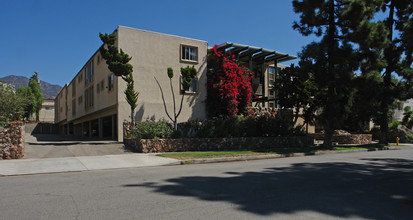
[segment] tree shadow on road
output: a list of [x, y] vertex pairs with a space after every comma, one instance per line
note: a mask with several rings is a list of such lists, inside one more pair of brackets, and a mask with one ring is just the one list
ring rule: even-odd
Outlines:
[[339, 217], [359, 217], [373, 219], [404, 219], [413, 217], [413, 160], [372, 158], [362, 159], [366, 164], [341, 162], [335, 163], [300, 163], [294, 164], [289, 167], [269, 168], [261, 172], [247, 172], [243, 173], [227, 172], [225, 177], [195, 176], [167, 179], [167, 184], [150, 183], [122, 185], [126, 187], [147, 187], [158, 193], [175, 196], [194, 197], [200, 200], [211, 201], [225, 201], [236, 205], [240, 210], [264, 216], [278, 213], [291, 214], [302, 211], [311, 211]]

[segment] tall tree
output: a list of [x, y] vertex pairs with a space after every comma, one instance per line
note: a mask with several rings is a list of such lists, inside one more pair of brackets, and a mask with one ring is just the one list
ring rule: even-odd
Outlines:
[[133, 66], [129, 62], [132, 58], [128, 54], [124, 53], [122, 49], [119, 50], [115, 45], [117, 36], [115, 31], [114, 33], [108, 35], [107, 33], [103, 34], [99, 33], [100, 38], [104, 45], [100, 48], [100, 52], [104, 60], [105, 59], [109, 69], [112, 72], [117, 76], [120, 76], [127, 83], [127, 87], [125, 91], [124, 90], [126, 100], [130, 106], [131, 110], [131, 123], [133, 127], [135, 124], [134, 115], [134, 111], [137, 106], [137, 104], [139, 93], [134, 90], [134, 82], [132, 72], [133, 74]]
[[20, 87], [16, 90], [16, 93], [22, 101], [23, 109], [24, 113], [23, 114], [23, 118], [28, 119], [32, 116], [35, 111], [35, 97], [30, 88], [31, 87], [22, 87], [24, 86]]
[[43, 101], [44, 99], [43, 94], [40, 87], [40, 81], [38, 77], [38, 73], [36, 71], [32, 76], [29, 81], [29, 87], [35, 99], [34, 100], [34, 110], [36, 117], [36, 122], [40, 121], [39, 120], [39, 113], [42, 107]]
[[350, 43], [345, 40], [344, 31], [348, 24], [348, 22], [343, 15], [348, 8], [349, 0], [293, 0], [294, 11], [300, 14], [300, 22], [294, 22], [293, 28], [297, 30], [305, 36], [312, 34], [322, 38], [320, 42], [314, 42], [306, 46], [301, 54], [301, 66], [314, 75], [315, 82], [319, 88], [318, 98], [321, 100], [321, 111], [320, 119], [325, 130], [324, 145], [328, 147], [332, 146], [332, 137], [334, 130], [340, 127], [350, 112], [354, 91], [350, 85], [353, 77], [353, 73], [357, 68], [357, 64], [353, 49]]
[[[413, 97], [412, 88], [412, 84], [413, 72], [411, 67], [413, 46], [412, 47], [413, 29], [412, 24], [413, 2], [409, 0], [372, 0], [368, 1], [352, 0], [350, 5], [353, 10], [349, 12], [346, 16], [354, 19], [349, 19], [349, 40], [358, 45], [361, 75], [365, 80], [371, 81], [363, 86], [369, 85], [370, 92], [377, 95], [369, 97], [370, 101], [373, 100], [380, 105], [375, 106], [376, 116], [381, 127], [380, 143], [388, 144], [387, 135], [389, 120], [391, 117], [391, 109], [396, 99], [405, 99]], [[385, 16], [386, 20], [379, 20], [373, 17], [379, 13]], [[363, 95], [370, 94], [367, 90]], [[393, 78], [396, 75], [399, 80]]]
[[378, 109], [380, 109], [380, 101], [382, 94], [381, 86], [383, 81], [381, 77], [381, 69], [385, 66], [381, 59], [382, 50], [387, 44], [387, 31], [382, 23], [373, 22], [374, 15], [380, 10], [383, 0], [372, 0], [368, 1], [358, 0], [353, 0], [348, 2], [347, 10], [343, 13], [343, 17], [348, 21], [346, 26], [343, 30], [347, 41], [355, 43], [356, 54], [358, 62], [359, 72], [352, 82], [353, 86], [356, 90], [355, 95], [351, 109], [351, 114], [344, 125], [344, 129], [355, 132], [361, 132], [366, 130], [371, 120], [377, 121], [378, 115]]
[[[413, 72], [411, 67], [413, 50], [412, 43], [412, 24], [413, 20], [412, 16], [413, 12], [413, 2], [408, 0], [386, 0], [382, 8], [383, 12], [387, 12], [388, 16], [384, 23], [388, 31], [387, 40], [390, 42], [384, 50], [384, 59], [386, 63], [383, 79], [384, 94], [381, 103], [381, 122], [380, 120], [381, 136], [380, 143], [387, 144], [388, 140], [387, 135], [389, 119], [388, 114], [391, 103], [396, 99], [404, 96], [403, 92], [409, 92], [407, 91], [403, 91], [403, 85], [411, 85]], [[399, 84], [395, 85], [391, 83], [392, 74], [396, 74], [400, 77], [405, 78]], [[396, 35], [394, 30], [399, 31]]]

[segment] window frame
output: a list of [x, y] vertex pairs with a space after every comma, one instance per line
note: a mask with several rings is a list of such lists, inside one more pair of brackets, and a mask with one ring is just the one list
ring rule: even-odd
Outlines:
[[94, 85], [89, 86], [91, 87], [86, 88], [84, 92], [85, 100], [85, 104], [84, 106], [85, 110], [89, 110], [89, 109], [93, 108], [94, 104]]
[[72, 97], [75, 97], [76, 95], [76, 80], [73, 80], [72, 85]]
[[91, 61], [86, 64], [84, 69], [85, 73], [85, 85], [87, 85], [94, 81], [94, 60], [92, 59]]
[[[197, 46], [193, 46], [184, 44], [181, 44], [180, 47], [180, 60], [183, 62], [198, 63], [199, 59], [199, 51]], [[192, 58], [190, 57], [194, 55], [191, 55], [191, 49], [195, 49], [195, 57], [194, 59], [190, 59]], [[188, 48], [189, 51], [187, 52], [183, 50], [186, 48]]]

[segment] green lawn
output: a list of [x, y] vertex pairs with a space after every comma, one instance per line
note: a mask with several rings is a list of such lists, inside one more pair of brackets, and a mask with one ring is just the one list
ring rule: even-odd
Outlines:
[[365, 147], [360, 147], [354, 146], [356, 147], [335, 147], [332, 149], [338, 151], [347, 150], [353, 150], [368, 149]]
[[232, 157], [241, 156], [251, 156], [258, 155], [279, 154], [304, 153], [323, 151], [332, 151], [355, 150], [366, 149], [382, 147], [384, 145], [372, 144], [371, 145], [351, 146], [339, 146], [331, 148], [315, 147], [317, 146], [302, 148], [283, 148], [273, 149], [258, 151], [205, 151], [183, 152], [177, 152], [157, 154], [159, 156], [183, 160], [210, 158]]
[[[400, 144], [399, 143], [398, 147], [403, 147], [408, 145]], [[398, 146], [395, 144], [390, 144], [390, 146]]]

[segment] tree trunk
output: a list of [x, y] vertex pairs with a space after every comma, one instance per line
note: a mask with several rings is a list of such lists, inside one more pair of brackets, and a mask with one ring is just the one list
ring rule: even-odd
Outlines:
[[131, 106], [131, 127], [133, 128], [135, 126], [134, 115], [134, 110]]
[[333, 123], [332, 121], [335, 117], [335, 112], [333, 112], [334, 98], [335, 94], [334, 93], [335, 86], [334, 63], [334, 49], [335, 23], [335, 19], [334, 8], [335, 10], [334, 0], [330, 0], [329, 11], [329, 20], [327, 41], [328, 71], [328, 79], [329, 77], [328, 83], [327, 100], [325, 112], [325, 128], [324, 147], [332, 147], [332, 137], [334, 129], [333, 128]]
[[[325, 129], [325, 133], [323, 146], [329, 148], [331, 148], [332, 147], [332, 143], [333, 131], [335, 131], [331, 128], [326, 127]], [[330, 126], [330, 124], [329, 122], [327, 126]]]
[[382, 99], [381, 105], [382, 111], [382, 116], [380, 122], [380, 127], [381, 133], [379, 143], [388, 145], [388, 136], [387, 138], [388, 130], [388, 120], [389, 106], [391, 102], [390, 86], [391, 82], [391, 74], [393, 71], [394, 64], [393, 63], [393, 36], [394, 12], [394, 0], [392, 0], [390, 5], [390, 9], [389, 16], [387, 23], [387, 28], [389, 31], [388, 39], [392, 42], [385, 50], [385, 58], [387, 62], [387, 65], [384, 76], [384, 93]]

